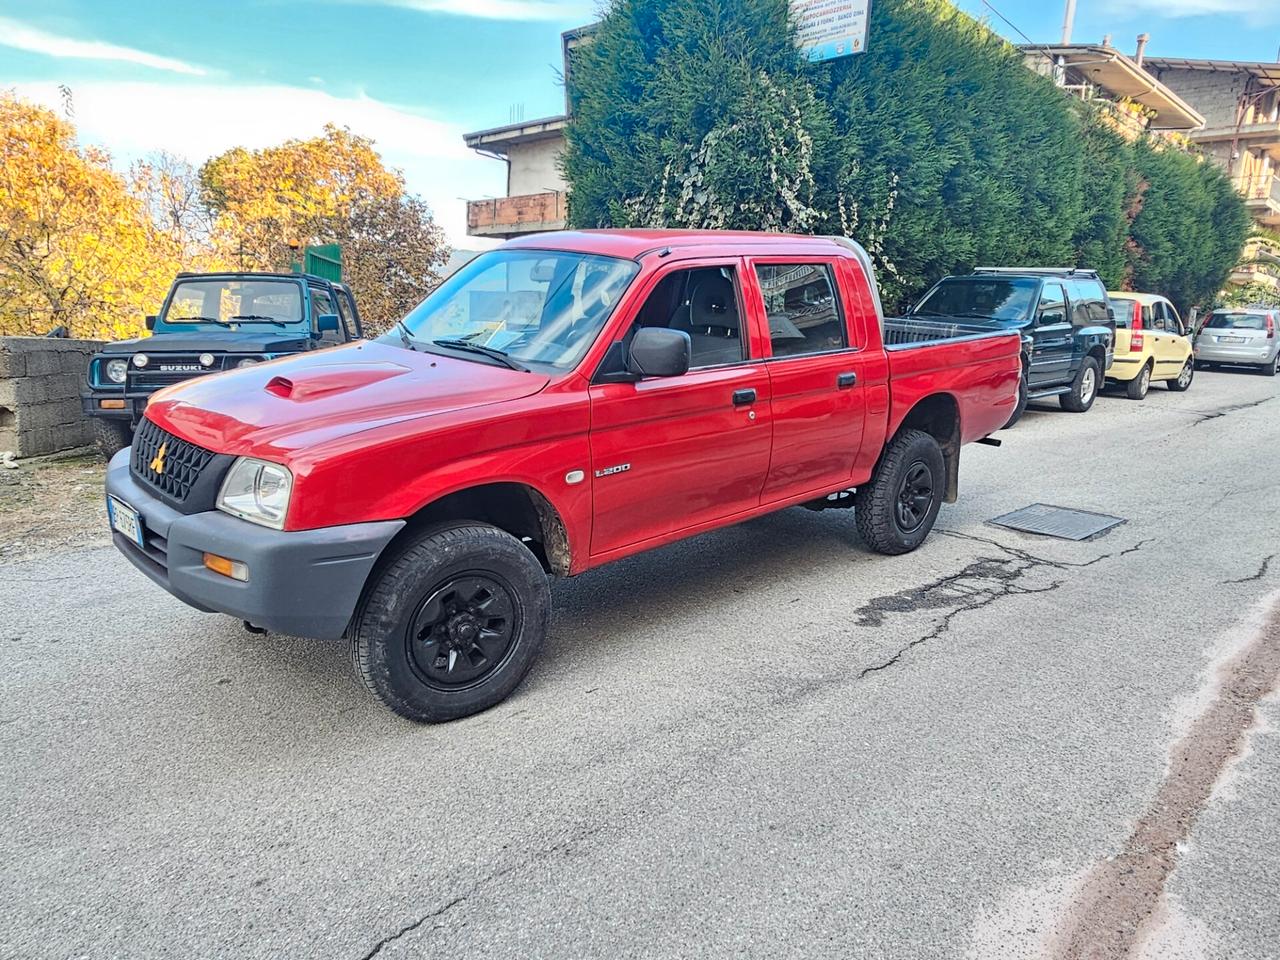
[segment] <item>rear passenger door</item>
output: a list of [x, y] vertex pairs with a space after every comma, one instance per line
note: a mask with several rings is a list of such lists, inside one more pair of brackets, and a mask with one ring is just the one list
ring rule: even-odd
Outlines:
[[1047, 280], [1043, 285], [1034, 321], [1031, 369], [1028, 382], [1031, 388], [1065, 383], [1071, 379], [1074, 348], [1074, 328], [1069, 315], [1069, 305], [1064, 284], [1057, 280]]
[[1152, 308], [1152, 328], [1154, 367], [1152, 379], [1157, 380], [1171, 379], [1177, 376], [1190, 353], [1189, 344], [1184, 336], [1181, 321], [1171, 304], [1164, 301], [1156, 301]]
[[859, 343], [850, 328], [848, 300], [841, 295], [839, 260], [834, 258], [754, 258], [748, 261], [747, 282], [755, 284], [750, 300], [759, 329], [767, 334], [770, 354], [767, 364], [770, 381], [774, 439], [771, 461], [761, 500], [767, 503], [811, 492], [827, 492], [849, 483], [862, 440], [865, 414], [865, 390], [859, 381], [863, 365]]

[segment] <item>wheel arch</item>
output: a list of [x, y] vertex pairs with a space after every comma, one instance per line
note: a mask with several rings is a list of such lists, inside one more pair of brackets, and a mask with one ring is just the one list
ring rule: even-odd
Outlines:
[[431, 500], [406, 518], [406, 526], [384, 549], [379, 565], [396, 555], [401, 544], [415, 537], [427, 527], [454, 520], [487, 523], [515, 537], [532, 551], [548, 574], [568, 577], [573, 563], [567, 527], [558, 509], [542, 492], [529, 484], [512, 481], [502, 481], [475, 485], [455, 490]]
[[951, 393], [936, 393], [925, 397], [916, 402], [899, 424], [889, 442], [907, 430], [920, 430], [934, 437], [941, 448], [946, 468], [946, 485], [944, 501], [953, 504], [958, 498], [958, 477], [961, 440], [961, 418], [958, 400]]

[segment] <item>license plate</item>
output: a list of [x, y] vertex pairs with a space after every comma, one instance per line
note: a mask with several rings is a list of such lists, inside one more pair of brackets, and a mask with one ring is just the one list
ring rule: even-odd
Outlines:
[[108, 497], [108, 513], [112, 529], [124, 535], [132, 540], [140, 547], [144, 547], [143, 526], [140, 516], [135, 509], [113, 497]]
[[1222, 336], [1217, 339], [1221, 343], [1242, 343], [1246, 342], [1246, 338], [1233, 336]]

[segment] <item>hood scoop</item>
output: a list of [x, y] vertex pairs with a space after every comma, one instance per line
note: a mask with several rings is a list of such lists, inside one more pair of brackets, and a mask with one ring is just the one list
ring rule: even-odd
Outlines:
[[312, 366], [298, 371], [289, 376], [275, 375], [265, 385], [264, 389], [275, 396], [297, 402], [303, 402], [337, 394], [351, 392], [367, 386], [410, 373], [410, 368], [390, 362], [363, 362], [350, 364], [326, 364]]

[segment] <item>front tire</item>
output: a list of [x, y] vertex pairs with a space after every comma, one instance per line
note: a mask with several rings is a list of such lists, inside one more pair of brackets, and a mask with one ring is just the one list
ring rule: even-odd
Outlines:
[[1100, 370], [1098, 362], [1093, 356], [1085, 357], [1068, 393], [1061, 395], [1060, 404], [1066, 411], [1079, 413], [1088, 411], [1096, 398], [1100, 379]]
[[1166, 381], [1166, 385], [1169, 390], [1175, 392], [1184, 392], [1189, 389], [1193, 379], [1195, 366], [1193, 360], [1189, 358], [1184, 365], [1176, 379]]
[[876, 552], [888, 555], [900, 555], [916, 549], [929, 535], [941, 506], [946, 480], [946, 466], [940, 446], [934, 437], [920, 430], [908, 430], [899, 434], [889, 445], [869, 484], [858, 489], [855, 498], [855, 520], [858, 531], [864, 542]]
[[544, 640], [549, 620], [550, 594], [547, 576], [531, 551], [515, 537], [487, 524], [456, 522], [425, 530], [408, 543], [391, 563], [377, 573], [356, 616], [352, 637], [352, 663], [368, 688], [392, 710], [414, 721], [433, 723], [465, 717], [496, 705], [513, 692], [534, 662]]
[[1131, 400], [1143, 400], [1149, 391], [1151, 381], [1152, 365], [1148, 363], [1144, 365], [1138, 375], [1126, 383], [1126, 396]]
[[123, 420], [102, 418], [94, 418], [95, 444], [102, 455], [108, 462], [119, 451], [131, 445], [133, 435], [133, 431], [129, 423]]

